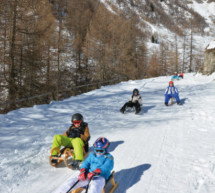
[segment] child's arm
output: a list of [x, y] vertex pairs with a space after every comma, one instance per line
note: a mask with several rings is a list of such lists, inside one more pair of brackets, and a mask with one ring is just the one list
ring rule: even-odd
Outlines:
[[138, 99], [139, 104], [142, 104], [142, 96], [140, 95]]
[[165, 95], [167, 95], [168, 91], [168, 86], [165, 91]]
[[178, 90], [175, 86], [175, 92], [177, 95], [178, 93], [179, 95]]
[[84, 168], [88, 171], [90, 167], [91, 162], [91, 158], [92, 154], [91, 152], [88, 157], [85, 159], [81, 165], [80, 169]]
[[133, 96], [132, 98], [132, 94], [129, 100], [129, 102], [132, 102]]
[[85, 129], [83, 136], [81, 133], [81, 138], [83, 141], [87, 141], [90, 137], [90, 134], [88, 126], [86, 126]]
[[66, 131], [61, 135], [68, 137], [67, 132], [68, 131], [69, 131], [70, 128], [66, 129], [68, 130]]
[[105, 176], [106, 173], [110, 173], [112, 170], [114, 166], [114, 161], [112, 156], [108, 156], [108, 157], [105, 162], [99, 169], [101, 169], [101, 175], [104, 176]]

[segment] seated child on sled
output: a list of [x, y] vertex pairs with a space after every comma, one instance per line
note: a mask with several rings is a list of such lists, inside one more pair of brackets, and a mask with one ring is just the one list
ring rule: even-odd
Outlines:
[[177, 72], [175, 72], [173, 76], [172, 74], [171, 80], [179, 80], [179, 78]]
[[180, 105], [180, 100], [178, 91], [176, 87], [175, 88], [174, 83], [175, 82], [171, 81], [170, 80], [169, 85], [166, 90], [165, 93], [165, 105], [168, 106], [168, 103], [171, 98], [175, 98], [178, 105], [179, 103]]
[[[72, 164], [73, 167], [78, 167], [81, 161], [82, 162], [84, 159], [84, 146], [87, 146], [88, 149], [88, 142], [90, 138], [89, 127], [88, 129], [88, 124], [83, 121], [83, 117], [81, 114], [77, 113], [72, 116], [72, 124], [70, 128], [65, 132], [61, 135], [55, 135], [53, 139], [52, 149], [57, 147], [58, 148], [60, 149], [61, 146], [72, 148], [73, 148], [74, 152], [74, 156]], [[52, 160], [51, 158], [52, 165], [57, 164], [58, 162], [57, 157], [58, 159], [58, 153], [55, 149], [52, 153]]]
[[121, 113], [124, 113], [127, 107], [135, 107], [136, 113], [137, 115], [141, 110], [142, 98], [140, 94], [139, 95], [139, 91], [138, 89], [134, 89], [133, 92], [133, 93], [129, 101], [124, 104], [124, 105], [120, 110]]
[[71, 192], [76, 189], [81, 187], [88, 186], [88, 193], [102, 193], [104, 187], [107, 179], [109, 178], [114, 165], [114, 161], [112, 155], [107, 152], [110, 143], [109, 142], [106, 138], [102, 137], [101, 137], [97, 139], [93, 145], [93, 152], [90, 153], [88, 157], [84, 160], [80, 168], [81, 168], [80, 173], [77, 177], [70, 179], [57, 190], [53, 193], [66, 193]]

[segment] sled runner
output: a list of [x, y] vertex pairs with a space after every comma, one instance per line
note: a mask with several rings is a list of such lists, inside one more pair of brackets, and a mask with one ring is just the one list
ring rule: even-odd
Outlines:
[[177, 103], [177, 105], [180, 105], [180, 100], [178, 103], [175, 98], [171, 97], [173, 98], [170, 98], [169, 102], [169, 106], [171, 106]]
[[[108, 180], [107, 179], [106, 184], [104, 188], [103, 189], [102, 193], [108, 192], [109, 193], [113, 193], [117, 187], [118, 186], [118, 182], [115, 181], [114, 177], [115, 171], [113, 171], [110, 176]], [[71, 192], [69, 193], [79, 193], [84, 192], [86, 191], [86, 187], [83, 187], [79, 188], [75, 190], [74, 190]], [[110, 190], [107, 190], [108, 187], [111, 182], [111, 186]]]
[[173, 96], [170, 100], [170, 105], [173, 105], [174, 104], [174, 100]]
[[[77, 168], [73, 168], [71, 165], [71, 164], [73, 160], [74, 155], [73, 150], [72, 148], [65, 147], [60, 150], [60, 149], [56, 147], [57, 148], [53, 148], [50, 153], [49, 160], [51, 166], [56, 167], [62, 162], [64, 162], [67, 167], [74, 170], [74, 169], [78, 169]], [[58, 154], [58, 156], [56, 157], [52, 157], [52, 154], [54, 150], [57, 150]], [[89, 153], [85, 151], [85, 147], [84, 150], [84, 160], [87, 156], [88, 154]], [[55, 164], [53, 164], [51, 160], [53, 159], [57, 159], [57, 163]]]

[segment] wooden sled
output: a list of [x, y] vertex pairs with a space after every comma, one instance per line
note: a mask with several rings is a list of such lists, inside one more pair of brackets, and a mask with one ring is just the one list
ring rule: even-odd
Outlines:
[[[74, 155], [73, 153], [73, 149], [69, 148], [64, 148], [60, 150], [60, 149], [56, 147], [56, 148], [51, 149], [50, 155], [49, 157], [49, 161], [51, 166], [56, 167], [62, 162], [64, 161], [66, 166], [68, 167], [68, 158], [72, 159]], [[58, 157], [55, 157], [57, 158], [51, 156], [53, 152], [54, 151], [56, 150], [58, 153]], [[51, 161], [52, 159], [56, 159], [58, 160], [57, 164], [53, 164]]]
[[[111, 174], [111, 176], [109, 178], [106, 182], [106, 184], [104, 188], [103, 189], [102, 193], [108, 192], [109, 193], [113, 193], [117, 187], [118, 186], [118, 182], [115, 181], [114, 176], [115, 172], [114, 170]], [[80, 193], [84, 191], [85, 193], [86, 189], [85, 187], [80, 187], [82, 188], [76, 188], [78, 189], [74, 190], [71, 192], [69, 193]], [[107, 190], [107, 187], [109, 183], [111, 183], [111, 187], [110, 190]]]
[[174, 104], [174, 100], [173, 96], [170, 100], [170, 105], [173, 105]]
[[[49, 158], [49, 162], [51, 166], [56, 167], [62, 162], [64, 162], [67, 167], [71, 169], [75, 169], [69, 165], [72, 163], [74, 155], [73, 150], [74, 149], [66, 147], [60, 150], [60, 149], [56, 147], [56, 148], [51, 149], [50, 155]], [[52, 157], [52, 154], [55, 149], [58, 153], [58, 157]], [[57, 164], [53, 164], [51, 161], [52, 159], [56, 159], [58, 160]], [[84, 159], [88, 156], [88, 152], [87, 154], [85, 150], [84, 151]]]

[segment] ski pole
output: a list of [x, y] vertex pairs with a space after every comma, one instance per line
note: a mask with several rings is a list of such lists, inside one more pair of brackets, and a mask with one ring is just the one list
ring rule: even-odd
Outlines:
[[84, 193], [88, 193], [88, 189], [91, 181], [94, 176], [90, 179], [90, 180], [87, 187], [86, 188], [86, 192]]
[[75, 187], [76, 185], [77, 183], [78, 185], [79, 180], [77, 180], [73, 185], [66, 193], [69, 193], [71, 189]]

